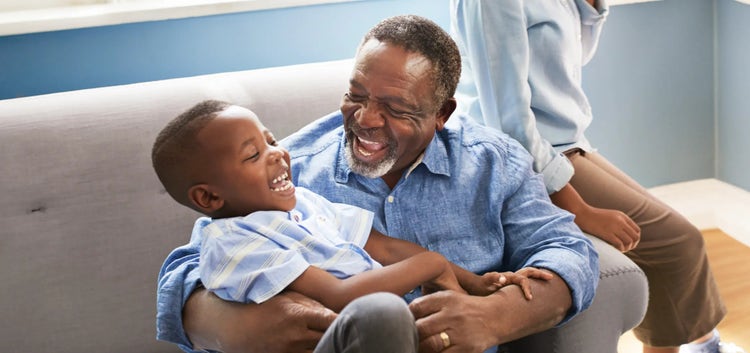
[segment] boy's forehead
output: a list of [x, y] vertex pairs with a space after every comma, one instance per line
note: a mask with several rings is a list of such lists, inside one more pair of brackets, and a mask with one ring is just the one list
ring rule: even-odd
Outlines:
[[246, 108], [240, 106], [232, 105], [222, 111], [217, 114], [217, 116], [229, 118], [250, 118], [253, 120], [258, 120], [257, 115], [252, 111]]

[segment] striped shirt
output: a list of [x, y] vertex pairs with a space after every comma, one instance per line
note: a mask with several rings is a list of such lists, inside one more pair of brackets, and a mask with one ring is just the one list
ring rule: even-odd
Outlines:
[[193, 232], [194, 237], [198, 231], [202, 238], [200, 258], [200, 277], [205, 287], [223, 299], [232, 301], [262, 303], [282, 291], [310, 266], [321, 268], [338, 278], [346, 278], [361, 272], [382, 267], [363, 250], [372, 226], [373, 214], [358, 207], [330, 202], [321, 196], [301, 187], [296, 187], [297, 205], [290, 212], [278, 211], [257, 211], [246, 216], [213, 220], [204, 216], [197, 220]]

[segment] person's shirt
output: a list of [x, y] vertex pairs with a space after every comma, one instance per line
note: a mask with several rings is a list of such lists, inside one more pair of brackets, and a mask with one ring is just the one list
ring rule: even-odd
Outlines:
[[581, 70], [595, 53], [602, 27], [608, 12], [607, 0], [597, 0], [597, 8], [592, 7], [584, 0], [511, 0], [503, 1], [451, 0], [451, 30], [461, 52], [463, 69], [456, 97], [459, 102], [458, 111], [466, 113], [485, 125], [502, 130], [520, 142], [534, 156], [534, 169], [542, 173], [548, 193], [555, 193], [568, 183], [573, 174], [573, 167], [561, 152], [575, 148], [591, 151], [592, 147], [583, 134], [592, 120], [591, 108], [582, 88]]
[[[545, 191], [541, 176], [532, 170], [532, 158], [516, 141], [498, 131], [487, 129], [470, 119], [454, 115], [428, 146], [423, 156], [392, 190], [379, 178], [371, 179], [355, 174], [349, 169], [344, 153], [343, 119], [339, 111], [317, 120], [281, 142], [292, 154], [292, 173], [295, 184], [310, 189], [332, 202], [350, 204], [374, 212], [373, 228], [385, 234], [414, 242], [430, 250], [440, 252], [449, 260], [476, 273], [491, 271], [514, 271], [527, 266], [551, 269], [563, 278], [571, 291], [572, 305], [562, 324], [591, 305], [598, 282], [598, 256], [591, 243], [573, 222], [573, 215], [553, 205]], [[198, 268], [200, 239], [191, 239], [190, 243], [174, 250], [167, 258], [160, 271], [157, 295], [157, 338], [176, 343], [184, 350], [190, 351], [190, 344], [182, 325], [182, 308], [191, 293], [200, 283]]]
[[541, 175], [533, 171], [531, 157], [516, 141], [499, 131], [487, 128], [466, 117], [454, 114], [434, 137], [422, 156], [397, 183], [392, 190], [381, 178], [367, 178], [352, 172], [345, 157], [345, 140], [340, 112], [336, 112], [313, 123], [282, 141], [292, 155], [292, 177], [298, 185], [311, 189], [333, 202], [351, 204], [374, 212], [374, 228], [384, 234], [412, 242], [444, 255], [448, 260], [475, 273], [494, 271], [514, 271], [527, 266], [546, 268], [558, 273], [571, 288], [573, 305], [566, 320], [587, 307], [592, 300], [598, 279], [598, 257], [591, 243], [574, 223], [572, 214], [553, 205], [544, 187]]
[[341, 279], [366, 271], [382, 267], [364, 249], [372, 225], [373, 213], [355, 206], [330, 202], [324, 198], [302, 187], [296, 187], [296, 207], [290, 211], [257, 211], [246, 216], [220, 219], [200, 218], [196, 221], [192, 236], [202, 238], [200, 265], [200, 277], [204, 286], [224, 300], [261, 303], [281, 292], [311, 266], [322, 269]]

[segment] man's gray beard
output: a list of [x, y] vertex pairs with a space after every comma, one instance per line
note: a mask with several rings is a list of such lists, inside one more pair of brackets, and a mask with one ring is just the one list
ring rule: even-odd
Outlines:
[[370, 165], [362, 162], [354, 157], [353, 144], [347, 141], [345, 148], [345, 156], [352, 171], [360, 175], [370, 178], [377, 178], [381, 177], [391, 170], [396, 163], [397, 159], [395, 149], [388, 147], [388, 152], [385, 158], [376, 165]]

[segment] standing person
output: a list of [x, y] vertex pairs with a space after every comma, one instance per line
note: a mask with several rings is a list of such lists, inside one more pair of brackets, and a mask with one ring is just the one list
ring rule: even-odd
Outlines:
[[[380, 22], [365, 35], [357, 51], [348, 91], [344, 94], [340, 111], [322, 118], [280, 142], [292, 153], [292, 177], [296, 184], [317, 192], [333, 202], [352, 204], [375, 213], [373, 227], [382, 233], [415, 242], [476, 273], [517, 270], [529, 266], [545, 269], [555, 274], [550, 280], [529, 280], [535, 297], [528, 302], [517, 286], [507, 286], [488, 296], [474, 296], [446, 290], [416, 298], [408, 296], [420, 336], [420, 352], [481, 352], [540, 331], [555, 331], [575, 342], [568, 347], [555, 340], [537, 340], [539, 348], [532, 352], [604, 352], [591, 343], [597, 333], [575, 331], [577, 316], [591, 304], [599, 278], [598, 257], [591, 243], [575, 224], [571, 214], [551, 204], [540, 175], [532, 170], [532, 159], [517, 141], [459, 115], [449, 119], [457, 104], [453, 96], [460, 73], [460, 55], [451, 37], [434, 22], [415, 16], [396, 16]], [[283, 293], [262, 304], [228, 304], [203, 289], [197, 273], [199, 248], [193, 242], [170, 253], [159, 276], [157, 327], [158, 338], [179, 343], [185, 349], [221, 349], [227, 352], [308, 352], [314, 347], [333, 318], [320, 309], [320, 305], [296, 293]], [[619, 291], [606, 304], [608, 311], [595, 326], [605, 332], [621, 325], [624, 317], [641, 308], [623, 307]], [[640, 277], [627, 277], [626, 288], [641, 287]], [[604, 282], [623, 277], [614, 274]]]
[[[701, 233], [681, 215], [651, 195], [635, 181], [609, 162], [591, 146], [584, 133], [592, 119], [591, 109], [581, 86], [581, 67], [590, 60], [596, 50], [600, 32], [608, 11], [606, 0], [507, 0], [501, 1], [451, 0], [451, 29], [461, 51], [464, 70], [458, 90], [459, 109], [484, 124], [504, 131], [521, 143], [534, 156], [534, 169], [543, 174], [546, 187], [554, 203], [576, 215], [575, 221], [583, 230], [604, 240], [627, 255], [644, 270], [649, 280], [650, 300], [645, 319], [633, 332], [644, 344], [643, 352], [678, 352], [679, 345], [694, 342], [683, 347], [684, 352], [718, 352], [722, 345], [715, 327], [725, 315], [725, 309], [710, 270]], [[725, 346], [723, 352], [743, 352]]]

